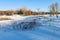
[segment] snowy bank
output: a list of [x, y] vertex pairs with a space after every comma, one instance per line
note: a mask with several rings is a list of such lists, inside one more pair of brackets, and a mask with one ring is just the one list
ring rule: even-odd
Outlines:
[[[12, 20], [0, 21], [0, 40], [60, 40], [60, 26], [59, 28], [60, 24], [60, 17], [57, 18], [53, 16], [51, 18], [50, 16], [48, 17], [44, 16], [46, 17], [34, 16], [22, 16], [16, 15], [18, 16], [12, 15], [14, 16], [7, 16], [10, 17], [15, 20]], [[21, 18], [22, 18], [22, 19], [21, 20]], [[31, 28], [33, 29], [30, 29]]]

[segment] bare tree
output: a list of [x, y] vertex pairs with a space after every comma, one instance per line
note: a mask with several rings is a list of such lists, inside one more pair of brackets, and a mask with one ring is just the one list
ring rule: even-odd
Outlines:
[[23, 6], [21, 8], [22, 12], [23, 10], [23, 15], [25, 15], [27, 10], [27, 7]]
[[59, 10], [58, 3], [55, 3], [55, 12], [58, 12]]
[[59, 10], [58, 3], [54, 3], [48, 7], [50, 7], [50, 12], [52, 12], [52, 13], [57, 15], [57, 14]]
[[51, 13], [55, 11], [54, 6], [54, 4], [53, 4], [49, 6], [50, 16], [54, 13]]

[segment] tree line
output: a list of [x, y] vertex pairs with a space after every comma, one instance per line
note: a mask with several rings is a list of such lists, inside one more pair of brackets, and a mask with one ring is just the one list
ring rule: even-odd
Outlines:
[[56, 14], [56, 15], [60, 14], [59, 11], [59, 7], [58, 3], [52, 3], [49, 7], [49, 12], [40, 12], [39, 8], [36, 13], [36, 11], [33, 12], [32, 10], [27, 10], [26, 8], [22, 8], [18, 10], [10, 10], [4, 11], [0, 11], [0, 15], [12, 15], [17, 14], [26, 16], [29, 15], [41, 15], [48, 14], [52, 15]]

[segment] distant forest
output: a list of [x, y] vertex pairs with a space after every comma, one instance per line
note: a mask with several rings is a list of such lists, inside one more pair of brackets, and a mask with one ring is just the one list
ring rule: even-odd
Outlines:
[[27, 10], [25, 7], [18, 10], [12, 10], [0, 11], [0, 15], [14, 15], [15, 14], [27, 16], [30, 15], [42, 15], [46, 14], [55, 15], [56, 13], [56, 15], [60, 14], [59, 9], [60, 11], [59, 6], [59, 4], [57, 3], [53, 3], [48, 7], [49, 9], [49, 11], [47, 12], [40, 12], [40, 9], [36, 10], [38, 11], [36, 12], [37, 11]]

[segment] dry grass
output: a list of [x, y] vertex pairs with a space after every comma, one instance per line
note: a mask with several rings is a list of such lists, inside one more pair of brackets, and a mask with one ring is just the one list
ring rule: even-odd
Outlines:
[[0, 21], [7, 20], [13, 20], [10, 18], [0, 18]]

